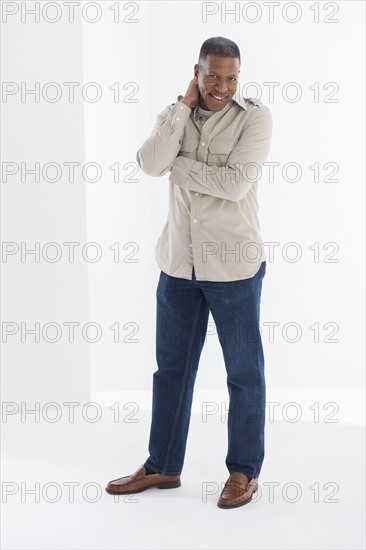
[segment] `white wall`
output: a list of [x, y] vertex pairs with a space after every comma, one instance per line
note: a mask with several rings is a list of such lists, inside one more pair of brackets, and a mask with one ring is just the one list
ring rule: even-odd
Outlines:
[[[97, 82], [104, 95], [95, 104], [78, 98], [75, 103], [21, 103], [17, 95], [2, 104], [4, 136], [3, 161], [45, 162], [72, 160], [98, 163], [103, 173], [97, 182], [84, 182], [79, 176], [74, 183], [33, 183], [32, 177], [23, 184], [16, 175], [3, 186], [2, 240], [20, 242], [97, 242], [103, 255], [95, 264], [81, 259], [74, 263], [21, 262], [16, 254], [3, 264], [3, 321], [22, 322], [97, 322], [102, 331], [100, 341], [88, 345], [78, 331], [75, 344], [68, 344], [66, 335], [58, 344], [22, 342], [17, 334], [4, 346], [3, 380], [6, 400], [88, 400], [91, 391], [150, 390], [155, 364], [155, 292], [159, 274], [153, 251], [167, 215], [168, 177], [151, 178], [138, 171], [135, 182], [113, 182], [111, 166], [118, 161], [123, 179], [131, 171], [124, 164], [135, 162], [136, 151], [152, 130], [157, 114], [187, 88], [203, 40], [220, 34], [237, 42], [242, 52], [241, 84], [257, 81], [262, 101], [272, 109], [274, 120], [273, 144], [267, 162], [281, 163], [272, 182], [265, 170], [260, 185], [260, 217], [264, 241], [279, 243], [273, 261], [268, 263], [262, 298], [262, 324], [268, 386], [274, 388], [361, 386], [363, 382], [362, 354], [363, 346], [363, 209], [364, 190], [363, 155], [364, 85], [360, 68], [363, 63], [362, 2], [339, 2], [338, 23], [324, 23], [324, 16], [331, 13], [320, 6], [320, 23], [313, 23], [312, 2], [301, 2], [302, 15], [297, 23], [286, 22], [279, 10], [270, 24], [267, 9], [261, 2], [262, 16], [256, 24], [244, 21], [242, 11], [238, 21], [219, 12], [203, 23], [201, 2], [139, 2], [121, 10], [121, 21], [115, 24], [109, 2], [102, 2], [102, 18], [93, 24], [77, 17], [74, 22], [22, 24], [16, 16], [3, 27], [2, 77], [6, 81]], [[202, 356], [196, 388], [225, 388], [226, 378], [222, 354], [211, 315], [209, 333]], [[303, 177], [296, 183], [286, 182], [280, 174], [284, 165], [291, 162], [300, 164]], [[283, 98], [282, 91], [288, 82], [296, 82], [302, 89], [302, 98], [293, 104]], [[291, 241], [298, 243], [303, 255], [296, 264], [284, 260], [281, 253]], [[302, 332], [299, 342], [289, 343], [281, 333], [287, 323], [296, 323]], [[322, 181], [332, 171], [322, 167], [330, 161], [340, 165], [336, 183]], [[337, 263], [325, 263], [325, 244], [335, 242]], [[122, 89], [129, 81], [137, 84], [136, 104], [122, 101], [133, 88]], [[324, 89], [330, 81], [337, 83], [336, 104], [323, 101], [333, 88]], [[110, 86], [119, 81], [122, 100], [114, 103]], [[325, 342], [333, 327], [327, 323], [338, 325], [337, 343]], [[122, 341], [114, 344], [111, 328], [118, 322]], [[134, 247], [122, 248], [127, 243], [135, 243], [137, 263], [126, 261]], [[110, 246], [120, 244], [120, 261], [115, 264]], [[320, 164], [320, 182], [315, 184], [311, 165]], [[264, 83], [278, 82], [273, 101]], [[277, 323], [274, 342], [270, 341], [268, 323]], [[320, 101], [314, 102], [313, 83], [319, 83]], [[320, 261], [314, 261], [313, 243], [319, 243]], [[319, 342], [315, 342], [312, 328], [319, 325]], [[252, 87], [246, 95], [257, 95]], [[136, 23], [122, 21], [130, 16]]]
[[[86, 199], [85, 186], [79, 176], [71, 183], [64, 163], [75, 161], [83, 164], [85, 151], [84, 118], [83, 102], [79, 100], [69, 103], [64, 82], [83, 82], [83, 61], [81, 20], [72, 25], [62, 19], [56, 24], [50, 24], [41, 17], [38, 23], [30, 14], [22, 24], [20, 12], [6, 18], [3, 10], [4, 17], [2, 27], [2, 83], [15, 83], [14, 95], [2, 96], [2, 166], [5, 171], [5, 163], [15, 163], [15, 173], [2, 181], [2, 211], [1, 222], [3, 247], [14, 252], [10, 255], [2, 254], [2, 400], [16, 403], [13, 410], [19, 410], [22, 400], [28, 408], [34, 408], [35, 402], [46, 403], [54, 401], [60, 404], [66, 401], [88, 402], [90, 387], [89, 347], [81, 337], [80, 329], [89, 319], [87, 265], [76, 252], [75, 264], [68, 261], [68, 248], [64, 242], [86, 243]], [[49, 182], [41, 176], [39, 183], [29, 173], [23, 183], [21, 177], [21, 162], [30, 170], [39, 162], [41, 170], [49, 162], [57, 163], [61, 169], [59, 181]], [[56, 82], [62, 94], [58, 102], [50, 102], [44, 99], [42, 92], [48, 82]], [[27, 95], [23, 101], [19, 90], [23, 81], [29, 90], [39, 83], [41, 92], [38, 103], [32, 95]], [[29, 251], [39, 243], [40, 255], [36, 262], [34, 255], [21, 256], [22, 242]], [[71, 343], [66, 322], [78, 322], [81, 326], [75, 330], [75, 342]], [[22, 336], [22, 326], [32, 330], [36, 327], [39, 322], [39, 342], [30, 334]], [[47, 243], [56, 242], [61, 257], [55, 263], [46, 259], [55, 257], [56, 248], [49, 248], [47, 257]], [[46, 334], [42, 333], [48, 323], [55, 323], [55, 329], [49, 328]], [[56, 170], [49, 169], [49, 178], [55, 177]], [[5, 332], [14, 330], [5, 343]], [[53, 97], [54, 89], [49, 88], [49, 98]], [[29, 9], [35, 3], [24, 3]], [[54, 338], [59, 341], [53, 343], [46, 341]]]
[[[86, 155], [108, 166], [116, 162], [134, 162], [136, 151], [152, 130], [157, 114], [187, 88], [202, 42], [210, 36], [223, 35], [237, 42], [242, 52], [241, 83], [256, 82], [263, 102], [272, 109], [274, 120], [273, 144], [267, 163], [280, 163], [271, 182], [268, 169], [264, 171], [260, 187], [260, 214], [264, 241], [276, 243], [274, 261], [268, 263], [262, 298], [262, 325], [268, 383], [271, 388], [358, 386], [363, 382], [362, 355], [363, 329], [362, 317], [363, 233], [362, 205], [364, 192], [362, 158], [364, 144], [362, 130], [364, 88], [360, 68], [363, 57], [360, 2], [343, 3], [335, 24], [322, 22], [329, 11], [320, 11], [320, 23], [314, 24], [310, 2], [302, 2], [302, 16], [297, 23], [288, 23], [278, 14], [273, 23], [268, 23], [268, 13], [262, 3], [262, 18], [254, 25], [228, 16], [225, 24], [223, 14], [209, 17], [205, 24], [201, 20], [202, 4], [198, 2], [141, 2], [136, 16], [140, 23], [115, 25], [108, 17], [94, 26], [84, 23], [85, 80], [100, 80], [105, 84], [134, 81], [139, 85], [138, 104], [114, 104], [110, 101], [86, 107]], [[155, 370], [155, 290], [159, 273], [154, 258], [154, 247], [165, 220], [167, 209], [168, 177], [150, 178], [139, 172], [137, 184], [112, 184], [110, 174], [100, 184], [88, 186], [88, 239], [102, 241], [106, 248], [114, 242], [136, 242], [139, 247], [137, 264], [113, 264], [110, 259], [90, 268], [90, 315], [106, 326], [131, 321], [138, 325], [137, 343], [112, 344], [110, 335], [92, 349], [92, 390], [151, 389], [151, 373]], [[210, 332], [201, 359], [197, 388], [225, 388], [224, 364], [213, 321], [210, 315]], [[287, 163], [298, 163], [303, 175], [298, 182], [286, 182], [280, 173]], [[298, 102], [285, 101], [282, 93], [288, 82], [296, 82], [303, 95]], [[282, 254], [290, 242], [296, 242], [302, 257], [296, 262], [285, 261]], [[339, 164], [336, 183], [322, 181], [332, 170], [322, 168], [328, 161]], [[335, 82], [339, 89], [335, 96], [337, 103], [325, 103], [325, 98], [333, 89], [328, 82]], [[339, 248], [333, 264], [324, 261], [334, 246]], [[320, 182], [316, 183], [311, 168], [317, 162], [320, 166]], [[311, 86], [319, 82], [320, 100], [315, 102]], [[278, 83], [273, 100], [269, 95], [269, 82]], [[319, 243], [319, 261], [314, 260], [313, 243]], [[276, 323], [274, 342], [270, 338], [269, 323]], [[340, 341], [336, 343], [325, 342], [329, 336]], [[301, 331], [297, 342], [288, 342], [296, 337], [296, 331]], [[290, 325], [286, 336], [287, 323], [296, 323], [293, 330]], [[289, 168], [288, 176], [292, 178], [295, 172]], [[317, 328], [320, 342], [314, 341]], [[352, 35], [352, 41], [339, 38]], [[252, 87], [247, 95], [256, 96]], [[290, 247], [287, 252], [291, 255], [296, 251]]]

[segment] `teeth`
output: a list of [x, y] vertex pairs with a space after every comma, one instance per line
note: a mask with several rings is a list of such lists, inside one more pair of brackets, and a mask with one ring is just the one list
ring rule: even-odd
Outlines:
[[224, 97], [220, 97], [216, 96], [213, 94], [212, 94], [215, 99], [220, 100], [224, 99]]

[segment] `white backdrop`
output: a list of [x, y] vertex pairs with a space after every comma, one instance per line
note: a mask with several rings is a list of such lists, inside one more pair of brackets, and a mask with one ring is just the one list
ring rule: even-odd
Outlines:
[[[360, 1], [334, 2], [75, 2], [73, 20], [70, 4], [59, 2], [2, 2], [2, 207], [2, 390], [5, 454], [5, 480], [73, 479], [90, 481], [99, 467], [98, 484], [132, 472], [145, 457], [150, 417], [152, 376], [157, 367], [155, 357], [156, 289], [160, 273], [153, 252], [168, 213], [168, 175], [152, 179], [137, 169], [136, 152], [151, 132], [158, 114], [188, 88], [202, 42], [212, 36], [223, 36], [237, 42], [242, 54], [240, 85], [246, 97], [258, 97], [272, 110], [274, 125], [272, 144], [259, 186], [261, 232], [268, 256], [261, 303], [261, 327], [264, 347], [268, 402], [276, 405], [276, 423], [267, 425], [268, 454], [262, 479], [300, 480], [305, 491], [315, 480], [342, 482], [347, 496], [333, 512], [331, 504], [321, 516], [314, 502], [291, 516], [296, 540], [286, 539], [290, 509], [276, 501], [278, 515], [272, 516], [271, 503], [265, 514], [277, 537], [266, 539], [261, 515], [255, 517], [249, 548], [362, 548], [360, 487], [351, 515], [347, 501], [355, 496], [347, 475], [361, 476], [361, 428], [364, 424], [364, 117], [364, 27], [365, 3]], [[121, 543], [118, 528], [122, 510], [101, 499], [93, 516], [83, 499], [55, 515], [49, 502], [26, 507], [18, 499], [5, 506], [7, 528], [4, 540], [7, 548], [165, 548], [179, 547], [242, 548], [243, 540], [225, 538], [229, 532], [237, 535], [237, 525], [200, 514], [201, 486], [187, 484], [187, 494], [162, 510], [160, 506], [143, 509], [150, 534], [163, 516], [169, 536], [157, 532], [154, 541], [135, 538], [143, 520], [132, 507], [125, 506], [123, 520], [132, 526]], [[219, 482], [227, 473], [223, 468], [226, 429], [223, 424], [207, 426], [197, 414], [192, 424], [186, 471]], [[226, 370], [211, 314], [196, 384], [193, 413], [201, 412], [202, 402], [227, 403]], [[104, 408], [102, 422], [90, 423], [79, 416], [79, 424], [24, 421], [19, 412], [53, 402], [64, 411], [69, 401], [85, 404], [91, 401]], [[141, 413], [137, 424], [111, 422], [109, 406], [134, 402]], [[212, 539], [189, 541], [193, 527]], [[21, 94], [22, 87], [35, 88], [39, 82], [39, 97]], [[24, 171], [40, 163], [39, 181]], [[22, 255], [22, 248], [39, 248], [39, 255]], [[69, 530], [59, 529], [58, 521], [67, 519]], [[75, 261], [70, 261], [70, 243], [75, 243]], [[201, 455], [204, 439], [210, 463]], [[24, 11], [39, 10], [39, 20]], [[44, 513], [40, 529], [36, 527], [39, 512]], [[352, 523], [350, 539], [344, 519]], [[75, 166], [75, 178], [70, 177], [69, 166]], [[20, 516], [27, 528], [18, 530]], [[175, 522], [185, 517], [185, 528]], [[218, 530], [212, 533], [205, 519]], [[63, 533], [55, 540], [54, 528]]]

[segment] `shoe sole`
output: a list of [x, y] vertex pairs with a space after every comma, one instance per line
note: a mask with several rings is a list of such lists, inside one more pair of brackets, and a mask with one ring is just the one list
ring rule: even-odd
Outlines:
[[107, 488], [104, 489], [110, 494], [133, 494], [137, 493], [142, 492], [150, 488], [156, 487], [160, 489], [166, 489], [177, 488], [181, 486], [181, 481], [179, 480], [177, 481], [167, 482], [154, 484], [141, 488], [137, 490], [125, 491], [116, 491], [110, 490]]
[[240, 503], [236, 504], [225, 505], [220, 503], [217, 503], [218, 508], [227, 509], [225, 508], [230, 509], [240, 507], [252, 501], [253, 496], [255, 492], [257, 492], [258, 487], [257, 485], [255, 489], [254, 489], [252, 494], [250, 498]]

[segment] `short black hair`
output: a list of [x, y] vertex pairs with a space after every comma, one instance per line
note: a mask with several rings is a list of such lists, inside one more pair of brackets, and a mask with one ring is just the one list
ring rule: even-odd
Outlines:
[[212, 55], [222, 57], [230, 57], [239, 59], [239, 65], [241, 62], [240, 51], [236, 43], [229, 39], [219, 36], [217, 37], [211, 37], [204, 41], [201, 47], [198, 60], [199, 66], [203, 60], [209, 55]]

